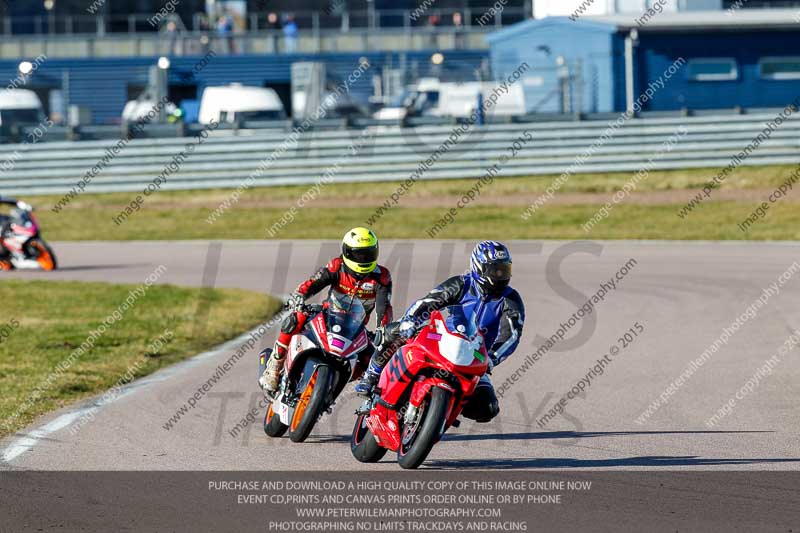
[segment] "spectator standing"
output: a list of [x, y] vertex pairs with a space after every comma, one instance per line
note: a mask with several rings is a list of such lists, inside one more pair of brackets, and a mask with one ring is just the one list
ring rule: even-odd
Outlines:
[[286, 53], [295, 53], [297, 49], [298, 33], [299, 33], [297, 25], [292, 14], [288, 14], [283, 29]]
[[227, 52], [230, 54], [235, 54], [236, 52], [235, 44], [233, 34], [233, 18], [227, 13], [219, 17], [217, 24], [217, 34], [221, 41], [227, 44]]
[[452, 20], [454, 36], [454, 45], [456, 49], [464, 48], [465, 34], [464, 30], [463, 19], [461, 13], [456, 11], [452, 16]]
[[437, 35], [437, 29], [440, 23], [439, 15], [435, 15], [431, 14], [427, 19], [426, 26], [429, 30], [429, 48], [438, 48]]
[[275, 12], [270, 12], [267, 16], [267, 21], [266, 30], [280, 30], [281, 27], [278, 16]]
[[164, 27], [164, 35], [167, 46], [166, 55], [180, 55], [181, 53], [179, 38], [180, 34], [177, 24], [174, 20], [170, 20]]
[[195, 18], [198, 25], [197, 29], [200, 34], [199, 40], [201, 48], [203, 54], [207, 54], [210, 50], [210, 41], [211, 25], [208, 17], [205, 13], [201, 12], [196, 14]]
[[267, 16], [266, 28], [268, 31], [268, 37], [271, 46], [270, 49], [273, 53], [278, 51], [278, 33], [281, 29], [281, 27], [278, 15], [274, 12], [270, 12]]

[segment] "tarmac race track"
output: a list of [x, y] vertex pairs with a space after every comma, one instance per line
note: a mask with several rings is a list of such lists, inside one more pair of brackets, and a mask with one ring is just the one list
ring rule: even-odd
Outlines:
[[[502, 388], [501, 415], [488, 425], [466, 421], [436, 446], [423, 468], [449, 469], [800, 470], [800, 349], [780, 353], [800, 324], [800, 245], [787, 243], [547, 242], [510, 242], [514, 256], [513, 286], [522, 294], [528, 310], [524, 338], [517, 352], [493, 372], [495, 387]], [[292, 444], [287, 438], [271, 439], [264, 434], [256, 380], [258, 349], [272, 344], [277, 327], [272, 327], [260, 341], [211, 385], [203, 388], [245, 339], [138, 381], [115, 400], [99, 408], [87, 423], [80, 422], [89, 401], [55, 412], [2, 443], [2, 469], [162, 470], [325, 470], [398, 469], [390, 453], [379, 465], [361, 465], [351, 457], [348, 441], [358, 400], [349, 389], [305, 444]], [[158, 282], [196, 286], [236, 287], [284, 295], [338, 251], [337, 242], [197, 242], [55, 243], [62, 269], [54, 273], [19, 272], [2, 275], [10, 278], [88, 280], [139, 284], [162, 263], [168, 270]], [[464, 270], [472, 243], [447, 241], [383, 242], [381, 262], [393, 270], [395, 315], [440, 280]], [[574, 386], [580, 394], [568, 399], [562, 413], [541, 422], [553, 405]], [[527, 358], [560, 329], [564, 341], [542, 352], [536, 361]], [[592, 311], [570, 319], [595, 294]], [[257, 421], [242, 428], [240, 422], [254, 408]], [[604, 373], [586, 376], [605, 355]], [[183, 405], [185, 412], [166, 427]], [[198, 392], [193, 407], [185, 405]]]

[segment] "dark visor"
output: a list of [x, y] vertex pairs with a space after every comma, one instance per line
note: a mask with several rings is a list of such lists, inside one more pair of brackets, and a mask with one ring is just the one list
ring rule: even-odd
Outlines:
[[489, 264], [484, 267], [485, 276], [492, 281], [508, 281], [511, 277], [511, 263], [496, 263], [492, 264]]
[[371, 246], [373, 247], [355, 249], [346, 247], [345, 254], [347, 258], [357, 263], [371, 263], [376, 261], [378, 257], [378, 246]]

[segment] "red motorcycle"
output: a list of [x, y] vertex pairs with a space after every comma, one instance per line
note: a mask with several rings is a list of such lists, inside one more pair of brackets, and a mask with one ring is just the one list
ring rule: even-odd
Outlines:
[[374, 394], [359, 411], [351, 439], [351, 451], [357, 460], [367, 463], [379, 461], [388, 450], [396, 451], [400, 466], [407, 469], [418, 468], [449, 427], [458, 425], [457, 419], [464, 406], [475, 390], [481, 376], [488, 370], [488, 356], [474, 318], [466, 316], [461, 306], [451, 306], [431, 314], [429, 323], [420, 330], [416, 337], [396, 352], [382, 373]]
[[[264, 422], [264, 430], [270, 437], [281, 437], [288, 429], [290, 439], [294, 442], [302, 442], [308, 437], [319, 418], [326, 412], [330, 412], [336, 399], [348, 382], [358, 377], [363, 371], [363, 366], [358, 364], [360, 357], [366, 358], [372, 351], [365, 325], [366, 313], [364, 306], [358, 298], [333, 291], [322, 306], [309, 306], [305, 311], [317, 314], [310, 319], [302, 332], [293, 336], [290, 342], [278, 391], [268, 407]], [[267, 351], [261, 357], [259, 375], [263, 372], [271, 352]]]
[[33, 212], [33, 207], [23, 202], [19, 202], [11, 212], [10, 216], [0, 216], [0, 270], [25, 269], [39, 268], [46, 271], [51, 271], [57, 269], [57, 260], [52, 248], [42, 239], [38, 221]]

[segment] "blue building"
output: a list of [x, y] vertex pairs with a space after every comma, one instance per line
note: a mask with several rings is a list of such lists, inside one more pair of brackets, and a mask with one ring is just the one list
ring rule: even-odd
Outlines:
[[524, 61], [530, 66], [524, 86], [527, 101], [534, 111], [602, 113], [641, 108], [642, 112], [745, 108], [782, 108], [800, 96], [800, 18], [796, 10], [762, 10], [748, 9], [731, 13], [715, 11], [598, 16], [576, 18], [556, 17], [523, 22], [488, 35], [491, 65], [496, 78], [501, 79]]

